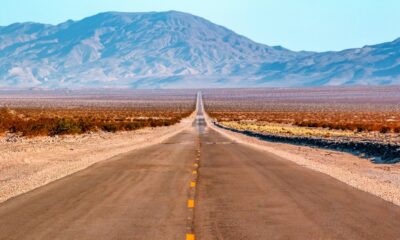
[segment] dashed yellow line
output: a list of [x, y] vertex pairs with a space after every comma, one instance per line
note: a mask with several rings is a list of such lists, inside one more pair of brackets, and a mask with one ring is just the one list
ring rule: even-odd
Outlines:
[[186, 240], [195, 240], [195, 235], [193, 234], [186, 234]]
[[188, 208], [194, 208], [195, 202], [194, 204], [194, 199], [189, 199], [188, 202]]
[[[195, 196], [196, 187], [197, 183], [196, 180], [198, 176], [194, 176], [190, 182], [191, 193], [189, 198], [187, 202], [187, 207], [192, 210], [189, 210], [190, 214], [194, 214], [195, 202], [194, 198]], [[190, 222], [191, 226], [188, 226], [188, 230], [186, 234], [186, 240], [195, 240], [195, 236], [193, 228], [193, 215], [190, 215], [188, 219], [191, 223]], [[200, 150], [200, 138], [199, 140], [199, 145], [196, 152], [196, 159], [194, 163], [193, 164], [194, 168], [192, 171], [193, 176], [198, 174], [197, 168], [198, 169], [200, 165], [199, 164], [201, 151]]]

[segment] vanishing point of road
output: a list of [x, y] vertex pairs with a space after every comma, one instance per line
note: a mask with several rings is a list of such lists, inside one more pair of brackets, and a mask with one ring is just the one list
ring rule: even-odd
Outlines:
[[207, 240], [218, 239], [351, 239], [400, 239], [400, 208], [375, 196], [351, 187], [328, 176], [300, 166], [279, 157], [236, 142], [207, 127], [202, 110], [202, 101], [199, 93], [197, 116], [191, 129], [187, 129], [159, 144], [122, 154], [0, 204], [0, 239], [97, 239], [138, 239], [142, 240], [159, 239], [203, 239]]

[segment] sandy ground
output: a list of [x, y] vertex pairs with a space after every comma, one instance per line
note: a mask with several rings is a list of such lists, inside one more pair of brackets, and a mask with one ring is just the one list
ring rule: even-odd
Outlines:
[[110, 158], [116, 155], [147, 146], [158, 143], [190, 127], [193, 121], [195, 115], [193, 114], [174, 126], [141, 129], [136, 131], [112, 133], [96, 133], [72, 136], [52, 137], [40, 137], [29, 139], [17, 139], [16, 142], [7, 142], [5, 137], [0, 138], [0, 203], [10, 198], [26, 192], [83, 169], [93, 164]]
[[374, 164], [368, 160], [357, 157], [348, 153], [321, 149], [316, 148], [279, 143], [275, 143], [263, 141], [237, 133], [222, 129], [217, 127], [211, 123], [209, 118], [206, 118], [209, 126], [215, 130], [236, 141], [250, 145], [256, 148], [264, 150], [294, 162], [300, 165], [326, 174], [356, 188], [370, 193], [395, 204], [400, 206], [400, 164]]

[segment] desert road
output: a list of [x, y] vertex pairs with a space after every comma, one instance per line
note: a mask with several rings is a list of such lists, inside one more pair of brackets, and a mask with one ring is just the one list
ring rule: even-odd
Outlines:
[[0, 239], [152, 239], [203, 239], [207, 240], [218, 239], [373, 239], [400, 239], [400, 208], [373, 195], [357, 190], [326, 175], [308, 169], [276, 156], [236, 142], [207, 127], [202, 110], [202, 101], [199, 95], [197, 116], [192, 126], [160, 144], [132, 151], [94, 165], [86, 169], [0, 204]]

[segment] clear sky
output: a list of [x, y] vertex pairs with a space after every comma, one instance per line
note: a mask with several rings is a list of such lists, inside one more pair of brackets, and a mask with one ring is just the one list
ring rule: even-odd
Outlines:
[[97, 13], [107, 11], [117, 11], [134, 12], [175, 10], [187, 12], [200, 16], [231, 29], [240, 34], [244, 35], [257, 42], [272, 45], [281, 45], [293, 50], [311, 50], [316, 51], [339, 50], [390, 41], [400, 37], [400, 0], [0, 0], [0, 25], [4, 26], [12, 23], [30, 21], [56, 24], [69, 19], [78, 20]]

